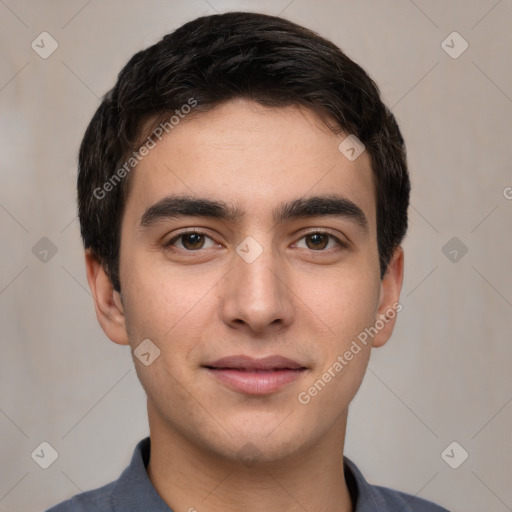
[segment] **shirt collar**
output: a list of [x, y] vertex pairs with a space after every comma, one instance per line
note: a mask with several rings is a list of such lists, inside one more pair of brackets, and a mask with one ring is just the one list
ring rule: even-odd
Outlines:
[[171, 508], [164, 502], [152, 484], [147, 474], [146, 469], [150, 454], [150, 438], [146, 437], [138, 443], [134, 451], [130, 464], [123, 472], [117, 482], [112, 494], [112, 507], [115, 512], [173, 512]]

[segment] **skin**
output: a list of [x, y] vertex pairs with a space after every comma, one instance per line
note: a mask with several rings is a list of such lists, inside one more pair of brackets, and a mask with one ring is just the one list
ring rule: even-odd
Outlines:
[[[241, 98], [182, 121], [151, 150], [134, 171], [121, 228], [120, 273], [122, 296], [115, 291], [101, 264], [86, 250], [87, 274], [99, 322], [111, 341], [136, 348], [142, 340], [149, 339], [160, 349], [160, 356], [147, 367], [134, 357], [137, 374], [146, 392], [152, 452], [147, 474], [164, 501], [175, 511], [305, 511], [346, 512], [353, 509], [345, 482], [342, 462], [348, 407], [363, 379], [372, 347], [379, 347], [389, 340], [397, 315], [305, 406], [297, 400], [298, 393], [307, 390], [348, 349], [359, 333], [379, 320], [398, 302], [403, 278], [403, 249], [397, 247], [382, 281], [379, 274], [374, 183], [369, 155], [365, 152], [351, 162], [337, 148], [346, 135], [332, 133], [314, 112], [298, 107], [270, 109]], [[276, 354], [292, 359], [309, 368], [297, 380], [270, 395], [248, 395], [227, 388], [201, 366], [219, 358], [240, 353], [258, 358]], [[243, 218], [232, 221], [193, 216], [161, 220], [143, 229], [140, 223], [145, 210], [172, 192], [227, 201], [244, 212]], [[350, 218], [322, 216], [275, 222], [270, 212], [285, 201], [334, 192], [351, 200], [365, 213], [369, 227], [366, 231]], [[250, 264], [236, 253], [237, 246], [249, 235], [261, 245], [263, 253]], [[190, 228], [200, 228], [208, 235], [202, 240], [178, 239], [170, 249], [163, 245]], [[348, 244], [344, 249], [332, 238], [316, 247], [310, 242], [315, 229], [323, 229]], [[250, 464], [240, 458], [248, 451], [255, 459]]]

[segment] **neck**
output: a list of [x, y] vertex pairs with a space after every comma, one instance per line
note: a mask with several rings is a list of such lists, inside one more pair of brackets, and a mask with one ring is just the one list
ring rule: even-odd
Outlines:
[[315, 445], [305, 448], [279, 461], [246, 463], [226, 457], [193, 443], [161, 421], [148, 407], [150, 426], [151, 452], [147, 472], [152, 484], [165, 502], [175, 511], [200, 512], [229, 512], [243, 510], [249, 512], [277, 511], [300, 512], [311, 510], [322, 512], [351, 512], [353, 508], [343, 472], [343, 451], [347, 414]]

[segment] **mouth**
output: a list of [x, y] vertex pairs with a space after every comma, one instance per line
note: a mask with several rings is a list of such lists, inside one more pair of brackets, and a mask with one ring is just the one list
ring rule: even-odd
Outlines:
[[281, 356], [271, 356], [261, 359], [257, 359], [246, 356], [229, 356], [203, 366], [211, 375], [223, 384], [232, 389], [239, 392], [252, 395], [263, 395], [275, 392], [301, 377], [309, 369], [297, 362]]

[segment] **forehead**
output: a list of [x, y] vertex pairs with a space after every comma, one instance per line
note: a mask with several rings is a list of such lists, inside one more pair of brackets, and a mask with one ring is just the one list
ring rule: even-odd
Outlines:
[[[242, 213], [251, 211], [262, 219], [268, 212], [269, 220], [275, 213], [275, 206], [301, 197], [340, 194], [354, 202], [365, 212], [371, 229], [375, 224], [375, 198], [374, 181], [370, 158], [366, 151], [352, 162], [337, 147], [348, 135], [343, 133], [336, 134], [311, 110], [296, 106], [268, 108], [247, 100], [238, 99], [228, 102], [209, 111], [181, 117], [168, 134], [163, 135], [139, 162], [130, 177], [130, 185], [125, 212], [140, 220], [145, 210], [169, 194], [206, 197], [230, 203]], [[247, 220], [247, 215], [241, 215], [241, 219]]]

